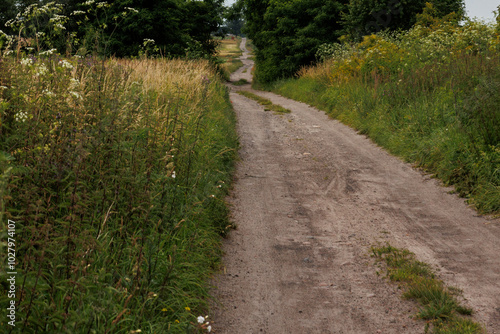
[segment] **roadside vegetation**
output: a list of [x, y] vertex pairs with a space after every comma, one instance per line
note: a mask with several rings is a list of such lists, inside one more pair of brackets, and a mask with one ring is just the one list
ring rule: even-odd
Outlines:
[[[14, 35], [2, 35], [3, 48], [0, 55], [0, 220], [0, 306], [5, 311], [13, 298], [8, 296], [7, 271], [7, 235], [15, 240], [16, 260], [15, 327], [7, 324], [8, 319], [3, 311], [0, 326], [7, 333], [193, 333], [210, 331], [208, 313], [208, 279], [219, 266], [221, 237], [231, 228], [225, 198], [229, 188], [237, 144], [234, 116], [226, 88], [214, 67], [208, 60], [148, 58], [146, 48], [140, 58], [126, 60], [106, 57], [99, 43], [90, 54], [81, 48], [61, 54], [55, 48], [45, 49], [37, 44], [28, 44]], [[61, 13], [56, 11], [38, 10], [33, 6], [29, 14], [33, 22], [47, 22]], [[15, 234], [7, 234], [7, 220], [16, 221]], [[21, 19], [18, 24], [25, 34], [25, 28]], [[42, 15], [43, 20], [36, 20], [35, 15]]]
[[435, 175], [448, 185], [454, 185], [457, 192], [483, 213], [496, 214], [500, 213], [500, 30], [498, 25], [469, 21], [460, 26], [452, 21], [436, 18], [434, 8], [430, 4], [419, 18], [419, 24], [408, 31], [399, 33], [381, 33], [365, 36], [359, 44], [324, 44], [318, 49], [317, 56], [323, 61], [316, 66], [304, 68], [298, 73], [298, 78], [280, 81], [274, 85], [274, 92], [311, 104], [326, 111], [333, 117], [369, 136], [377, 143], [395, 154]]
[[371, 251], [381, 268], [385, 269], [386, 275], [391, 281], [396, 282], [403, 291], [403, 297], [417, 301], [421, 307], [415, 317], [427, 321], [425, 328], [425, 333], [446, 334], [458, 333], [469, 334], [477, 334], [484, 333], [483, 327], [471, 320], [468, 316], [472, 314], [472, 310], [466, 307], [462, 306], [460, 302], [461, 294], [460, 290], [452, 287], [446, 287], [443, 282], [436, 277], [429, 265], [415, 259], [415, 255], [406, 249], [399, 249], [394, 247], [389, 244], [372, 247]]

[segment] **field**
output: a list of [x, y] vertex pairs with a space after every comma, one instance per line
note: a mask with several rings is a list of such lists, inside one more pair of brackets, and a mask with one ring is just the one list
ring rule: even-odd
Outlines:
[[[11, 269], [16, 269], [16, 327], [10, 327], [12, 333], [56, 332], [61, 333], [186, 333], [206, 329], [208, 325], [197, 321], [197, 317], [207, 315], [208, 279], [220, 261], [220, 238], [230, 227], [224, 198], [229, 188], [237, 140], [234, 128], [234, 118], [226, 87], [207, 61], [148, 59], [128, 60], [72, 57], [64, 58], [57, 54], [33, 57], [21, 55], [2, 58], [2, 86], [0, 91], [1, 131], [0, 136], [1, 198], [1, 241], [11, 237], [13, 243], [1, 242], [1, 262], [7, 264], [7, 246], [16, 250], [16, 261]], [[8, 307], [7, 285], [1, 285], [0, 304], [4, 310]], [[7, 328], [8, 317], [0, 320], [2, 328]], [[2, 270], [0, 281], [7, 282], [7, 273]], [[16, 226], [8, 231], [8, 222]]]
[[483, 213], [494, 214], [500, 212], [500, 60], [498, 53], [500, 46], [500, 34], [497, 26], [471, 21], [461, 26], [445, 22], [436, 22], [430, 26], [418, 25], [407, 32], [396, 34], [380, 34], [367, 36], [358, 44], [323, 45], [316, 56], [324, 60], [317, 66], [302, 69], [298, 74], [298, 78], [277, 83], [273, 89], [280, 94], [309, 103], [329, 112], [331, 116], [353, 127], [393, 153], [435, 175], [449, 185], [454, 185], [457, 192]]

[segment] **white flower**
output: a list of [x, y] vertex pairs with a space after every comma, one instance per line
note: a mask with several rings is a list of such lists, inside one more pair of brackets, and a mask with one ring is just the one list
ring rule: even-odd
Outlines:
[[32, 59], [28, 58], [25, 58], [21, 59], [20, 63], [24, 66], [31, 65], [32, 63]]
[[207, 332], [209, 332], [210, 334], [212, 327], [209, 325], [207, 328]]
[[135, 13], [138, 13], [139, 11], [133, 8], [129, 7], [125, 7], [125, 9]]
[[4, 90], [2, 89], [8, 89], [8, 87], [4, 86], [0, 86], [0, 89]]
[[46, 74], [48, 71], [47, 67], [43, 64], [41, 64], [37, 66], [37, 70], [36, 75], [38, 76]]
[[79, 10], [77, 10], [73, 12], [69, 15], [74, 15], [85, 14], [86, 12]]
[[52, 97], [56, 95], [52, 92], [46, 89], [41, 92], [47, 96]]
[[16, 113], [15, 117], [16, 121], [20, 122], [24, 122], [26, 121], [28, 117], [27, 113], [23, 112], [19, 111], [21, 112]]
[[93, 4], [94, 4], [95, 0], [89, 0], [87, 1], [83, 4], [88, 5], [89, 5], [89, 6]]
[[70, 89], [74, 89], [78, 87], [79, 87], [80, 83], [78, 79], [72, 78], [70, 79], [70, 83], [69, 87]]
[[64, 59], [59, 62], [59, 63], [61, 66], [61, 67], [69, 69], [73, 69], [74, 68], [72, 64], [66, 60]]
[[200, 324], [204, 323], [205, 318], [203, 316], [199, 316], [197, 319], [198, 323]]
[[57, 51], [57, 49], [49, 49], [51, 50], [44, 51], [39, 53], [40, 56], [48, 55], [52, 55], [53, 53]]
[[173, 171], [171, 176], [174, 180], [176, 178], [176, 174], [175, 171]]
[[77, 92], [71, 91], [70, 94], [74, 97], [78, 99], [82, 99], [82, 96]]

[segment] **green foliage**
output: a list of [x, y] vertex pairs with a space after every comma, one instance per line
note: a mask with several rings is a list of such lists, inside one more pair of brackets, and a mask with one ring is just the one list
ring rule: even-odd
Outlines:
[[384, 246], [372, 247], [372, 255], [380, 262], [384, 262], [387, 270], [387, 276], [393, 281], [398, 282], [404, 291], [403, 297], [418, 301], [422, 307], [416, 316], [421, 319], [428, 320], [433, 326], [433, 333], [478, 334], [484, 332], [480, 325], [463, 316], [472, 314], [472, 310], [461, 305], [457, 298], [461, 292], [457, 289], [452, 287], [445, 287], [442, 281], [438, 280], [432, 272], [430, 267], [426, 264], [416, 260], [415, 255], [406, 249], [399, 249], [388, 244]]
[[482, 212], [497, 213], [500, 209], [500, 175], [498, 171], [500, 147], [500, 99], [500, 59], [498, 55], [500, 40], [494, 26], [468, 20], [461, 28], [453, 22], [443, 22], [438, 25], [417, 26], [404, 33], [381, 33], [364, 37], [363, 41], [353, 46], [343, 45], [323, 46], [318, 56], [325, 60], [321, 65], [301, 71], [300, 80], [280, 82], [275, 89], [280, 93], [326, 110], [333, 116], [367, 134], [376, 142], [396, 154], [425, 168], [440, 178], [447, 184], [453, 184], [460, 195], [464, 196]]
[[[52, 56], [43, 58], [3, 58], [4, 64], [11, 76], [0, 100], [1, 127], [0, 138], [0, 184], [1, 214], [0, 237], [5, 241], [7, 218], [16, 221], [17, 274], [16, 293], [17, 322], [11, 333], [53, 332], [58, 333], [139, 333], [176, 333], [197, 332], [196, 317], [207, 313], [208, 290], [207, 281], [220, 258], [220, 238], [230, 226], [225, 203], [237, 142], [234, 126], [235, 121], [225, 87], [206, 61], [154, 60], [147, 59], [131, 61]], [[10, 299], [6, 295], [7, 285], [0, 285], [0, 306], [5, 310]], [[1, 282], [7, 282], [3, 269], [0, 275]], [[8, 328], [3, 318], [1, 328]], [[0, 259], [5, 264], [5, 251]]]
[[7, 21], [8, 33], [22, 38], [17, 44], [27, 43], [39, 50], [55, 48], [61, 53], [74, 53], [79, 50], [81, 56], [97, 51], [100, 55], [135, 56], [141, 53], [144, 40], [153, 40], [156, 44], [156, 54], [174, 57], [185, 56], [186, 52], [192, 53], [194, 45], [199, 50], [204, 58], [215, 53], [216, 44], [211, 35], [222, 24], [223, 0], [207, 0], [199, 1], [177, 0], [146, 1], [134, 0], [119, 0], [108, 3], [91, 0], [83, 2], [79, 1], [61, 1], [49, 2], [42, 6], [43, 2], [36, 2], [28, 6], [14, 7], [22, 11], [16, 16], [12, 7], [0, 18]]
[[310, 1], [301, 0], [285, 1], [272, 0], [266, 1], [260, 1], [246, 0], [246, 16], [247, 24], [246, 31], [256, 47], [256, 66], [255, 79], [262, 82], [269, 82], [279, 78], [292, 76], [302, 67], [315, 61], [315, 53], [318, 46], [323, 43], [335, 41], [340, 35], [340, 24], [336, 22], [340, 18], [341, 2], [335, 1], [316, 0]]
[[459, 19], [464, 15], [464, 5], [463, 0], [436, 0], [432, 1], [418, 0], [351, 0], [348, 4], [345, 12], [343, 16], [343, 23], [346, 35], [352, 40], [359, 41], [363, 36], [384, 31], [408, 30], [416, 23], [417, 17], [423, 10], [427, 3], [436, 10], [432, 13], [437, 17], [442, 17], [453, 12], [456, 13]]

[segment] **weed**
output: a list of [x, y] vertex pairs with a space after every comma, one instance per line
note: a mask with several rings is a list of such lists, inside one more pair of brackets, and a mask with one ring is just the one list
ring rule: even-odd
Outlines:
[[481, 326], [467, 318], [463, 318], [464, 315], [472, 315], [472, 310], [459, 304], [457, 296], [460, 296], [460, 290], [452, 287], [445, 287], [442, 281], [437, 279], [429, 266], [423, 262], [417, 261], [414, 254], [405, 249], [399, 249], [394, 247], [389, 244], [382, 246], [371, 247], [371, 251], [378, 262], [384, 262], [386, 266], [387, 276], [393, 281], [400, 283], [404, 290], [403, 297], [418, 301], [422, 307], [416, 316], [421, 319], [428, 320], [432, 327], [434, 333], [483, 333]]
[[[1, 169], [1, 236], [5, 236], [7, 218], [17, 222], [18, 286], [16, 304], [19, 320], [12, 332], [100, 333], [141, 331], [182, 333], [195, 328], [197, 314], [206, 313], [208, 296], [207, 279], [220, 260], [220, 239], [229, 225], [224, 197], [227, 193], [237, 143], [232, 112], [226, 89], [207, 61], [191, 61], [156, 59], [129, 60], [64, 57], [54, 54], [46, 57], [3, 58], [2, 64], [10, 74], [1, 101], [0, 165]], [[0, 303], [4, 309], [9, 301], [3, 285]], [[6, 273], [2, 271], [0, 277], [4, 282]]]

